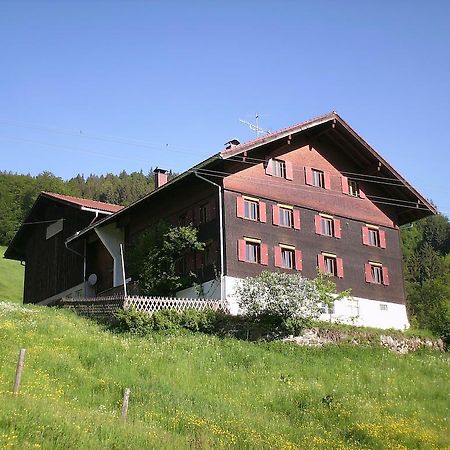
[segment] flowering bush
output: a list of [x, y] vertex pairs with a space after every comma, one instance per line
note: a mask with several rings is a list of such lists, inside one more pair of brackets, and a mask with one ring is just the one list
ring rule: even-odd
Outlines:
[[259, 276], [245, 279], [240, 283], [236, 289], [236, 293], [239, 305], [245, 315], [254, 318], [262, 316], [271, 316], [278, 317], [283, 320], [294, 318], [298, 318], [317, 319], [320, 314], [320, 303], [322, 299], [321, 294], [314, 281], [303, 277], [299, 274], [292, 274], [264, 271]]

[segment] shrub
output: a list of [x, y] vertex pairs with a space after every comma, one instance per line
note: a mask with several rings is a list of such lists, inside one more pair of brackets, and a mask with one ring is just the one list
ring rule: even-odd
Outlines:
[[210, 309], [207, 309], [200, 311], [192, 309], [187, 309], [181, 313], [180, 321], [182, 327], [192, 331], [210, 332], [214, 330], [215, 325], [221, 316], [221, 314], [214, 311]]
[[125, 310], [119, 309], [115, 314], [117, 321], [117, 325], [119, 330], [123, 332], [129, 332], [136, 335], [143, 336], [151, 332], [154, 328], [152, 316], [150, 316], [144, 312], [138, 311], [134, 308], [129, 308], [131, 309]]
[[296, 318], [318, 318], [320, 314], [320, 293], [316, 288], [314, 282], [301, 276], [300, 274], [290, 274], [275, 272], [264, 271], [258, 276], [246, 279], [241, 282], [236, 289], [236, 294], [238, 298], [238, 303], [244, 314], [251, 318], [256, 318], [264, 315], [278, 317], [281, 319]]

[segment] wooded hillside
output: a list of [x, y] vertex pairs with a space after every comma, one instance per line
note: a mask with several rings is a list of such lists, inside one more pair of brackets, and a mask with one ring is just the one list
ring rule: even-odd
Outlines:
[[[129, 173], [122, 171], [119, 175], [109, 174], [100, 176], [92, 174], [86, 178], [81, 174], [66, 181], [50, 172], [44, 172], [36, 176], [15, 174], [10, 172], [0, 172], [0, 245], [8, 245], [41, 190], [69, 195], [122, 205], [126, 206], [150, 192], [154, 189], [153, 169], [152, 167], [146, 175], [142, 171]], [[175, 176], [170, 171], [169, 178]]]

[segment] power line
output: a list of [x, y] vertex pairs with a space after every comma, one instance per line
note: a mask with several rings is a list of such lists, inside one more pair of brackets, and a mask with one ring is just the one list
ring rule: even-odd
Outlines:
[[[423, 205], [417, 205], [417, 203], [411, 202], [408, 204], [404, 204], [410, 201], [399, 199], [394, 199], [387, 197], [380, 197], [368, 195], [368, 199], [376, 203], [411, 209], [429, 211], [429, 209]], [[200, 172], [201, 174], [223, 179], [227, 176], [233, 174], [221, 171], [216, 171], [209, 169], [191, 169], [190, 172]], [[235, 175], [237, 178], [251, 181], [254, 184], [261, 184], [265, 185], [268, 184], [258, 178], [246, 176]], [[295, 186], [286, 186], [282, 188], [292, 190], [299, 191], [311, 192], [311, 189], [307, 187]], [[342, 199], [342, 195], [334, 192], [326, 191], [326, 194]], [[324, 194], [325, 194], [325, 191], [317, 191]], [[378, 197], [376, 198], [371, 197]]]

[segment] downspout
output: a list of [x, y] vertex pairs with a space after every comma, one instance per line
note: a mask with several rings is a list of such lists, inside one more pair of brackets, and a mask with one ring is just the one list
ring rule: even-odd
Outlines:
[[224, 266], [224, 244], [223, 221], [223, 209], [222, 190], [222, 186], [198, 174], [197, 171], [194, 171], [195, 176], [200, 179], [217, 187], [219, 196], [219, 222], [220, 244], [220, 254], [221, 272], [220, 276], [221, 292], [221, 301], [223, 302], [225, 301]]

